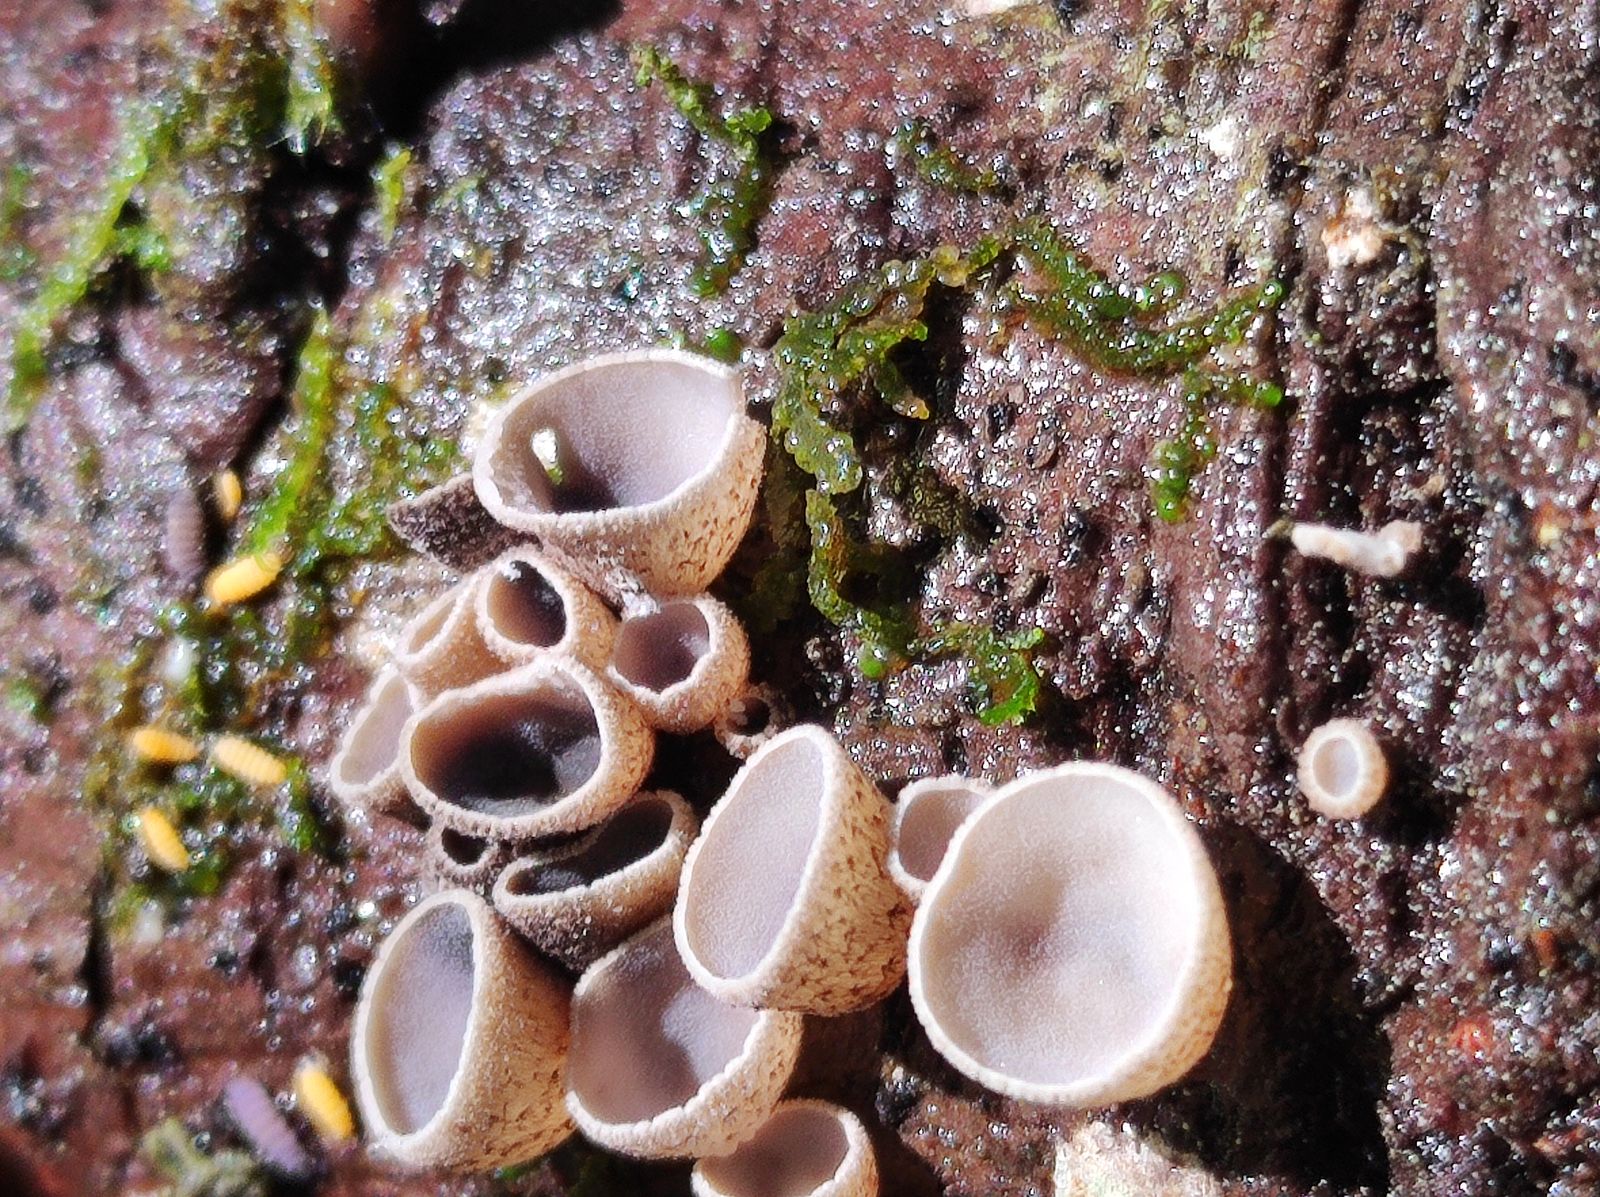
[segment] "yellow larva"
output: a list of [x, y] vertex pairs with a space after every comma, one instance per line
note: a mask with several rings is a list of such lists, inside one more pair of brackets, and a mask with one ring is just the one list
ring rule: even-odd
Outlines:
[[354, 1122], [350, 1106], [336, 1083], [319, 1063], [307, 1060], [297, 1068], [293, 1082], [297, 1106], [323, 1139], [337, 1142], [348, 1140], [354, 1134]]
[[270, 787], [282, 784], [287, 779], [287, 767], [282, 760], [256, 745], [240, 737], [228, 735], [217, 738], [211, 748], [211, 760], [218, 769], [249, 784], [262, 787]]
[[239, 558], [218, 567], [207, 576], [204, 589], [209, 601], [219, 607], [229, 606], [249, 599], [272, 585], [283, 567], [283, 562], [276, 553], [267, 552]]
[[136, 729], [128, 735], [128, 744], [134, 754], [144, 760], [160, 764], [180, 764], [195, 760], [200, 752], [199, 746], [186, 736], [155, 726], [147, 725]]
[[181, 873], [189, 868], [192, 859], [176, 828], [166, 814], [154, 807], [144, 807], [138, 814], [139, 833], [144, 852], [149, 860], [158, 867], [170, 873]]
[[224, 469], [213, 475], [213, 491], [215, 507], [220, 518], [225, 522], [231, 522], [237, 515], [242, 505], [243, 495], [242, 483], [237, 473], [231, 469]]

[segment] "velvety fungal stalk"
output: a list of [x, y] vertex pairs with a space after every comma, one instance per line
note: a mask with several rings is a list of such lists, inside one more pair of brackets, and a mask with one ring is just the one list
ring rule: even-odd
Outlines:
[[818, 1100], [790, 1100], [781, 1104], [753, 1136], [727, 1155], [705, 1158], [694, 1167], [691, 1182], [695, 1197], [831, 1197], [875, 1197], [879, 1190], [878, 1169], [868, 1134], [857, 1116], [842, 1107]]
[[474, 592], [481, 579], [473, 574], [427, 604], [401, 631], [393, 659], [402, 674], [422, 693], [429, 697], [474, 683], [504, 669], [504, 663], [490, 649], [480, 633], [474, 608]]
[[399, 767], [399, 753], [402, 730], [423, 702], [423, 697], [394, 666], [382, 670], [372, 682], [365, 700], [351, 720], [327, 771], [330, 789], [341, 802], [352, 809], [412, 819], [417, 813], [404, 786]]
[[1298, 783], [1310, 806], [1319, 813], [1334, 819], [1356, 819], [1366, 814], [1376, 806], [1387, 790], [1389, 775], [1385, 751], [1367, 724], [1357, 719], [1338, 718], [1321, 725], [1308, 736], [1298, 756]]
[[1296, 523], [1290, 531], [1291, 542], [1302, 555], [1328, 560], [1344, 568], [1375, 577], [1392, 578], [1404, 572], [1422, 545], [1422, 525], [1408, 521], [1392, 521], [1375, 533], [1336, 528], [1320, 524]]
[[653, 758], [654, 738], [639, 709], [597, 675], [576, 662], [551, 657], [440, 695], [413, 717], [402, 734], [400, 772], [414, 800], [434, 821], [470, 836], [518, 842], [586, 830], [605, 820], [637, 792]]
[[748, 682], [750, 655], [749, 639], [730, 608], [706, 594], [691, 598], [666, 600], [653, 609], [625, 614], [616, 635], [607, 676], [639, 705], [655, 728], [681, 735], [706, 728], [729, 707]]
[[750, 758], [711, 813], [685, 864], [673, 924], [680, 952], [694, 980], [722, 1000], [741, 1005], [833, 1015], [863, 1008], [883, 998], [903, 977], [910, 905], [887, 874], [890, 806], [835, 739], [820, 727], [804, 724], [777, 735]]
[[604, 603], [575, 577], [538, 552], [525, 546], [504, 554], [484, 570], [474, 596], [475, 612], [481, 636], [498, 658], [509, 665], [519, 665], [545, 654], [567, 655], [594, 669], [605, 669], [617, 634], [617, 620]]
[[1081, 761], [1023, 777], [1000, 790], [961, 825], [918, 907], [910, 938], [909, 979], [914, 1008], [932, 1043], [960, 1072], [988, 1088], [1022, 1100], [1075, 1107], [1099, 1106], [1149, 1095], [1182, 1077], [1208, 1050], [1224, 1012], [1231, 987], [1231, 944], [1217, 879], [1198, 835], [1168, 791], [1137, 773], [1108, 764]]
[[699, 593], [721, 572], [749, 525], [762, 473], [765, 433], [746, 413], [740, 372], [713, 360], [673, 350], [648, 350], [593, 358], [540, 379], [514, 399], [492, 420], [474, 454], [473, 478], [482, 505], [502, 524], [537, 538], [548, 554], [558, 555], [604, 596], [616, 600], [642, 590], [661, 597]]
[[802, 1016], [774, 1010], [758, 1011], [726, 1005], [694, 984], [674, 946], [671, 924], [664, 919], [610, 952], [584, 974], [573, 993], [567, 1105], [582, 1134], [605, 1149], [641, 1158], [684, 1158], [727, 1153], [754, 1134], [775, 1109], [799, 1055]]
[[356, 1010], [352, 1042], [352, 1074], [364, 1123], [374, 1150], [408, 1167], [465, 1170], [505, 1166], [538, 1156], [563, 1141], [573, 1129], [562, 1102], [562, 1078], [567, 1054], [569, 1005], [566, 987], [501, 924], [485, 901], [470, 892], [453, 889], [426, 899], [401, 920], [376, 953]]
[[476, 837], [435, 822], [428, 829], [424, 843], [424, 875], [436, 889], [463, 888], [487, 896], [512, 856], [510, 846], [503, 841]]
[[748, 686], [728, 703], [712, 724], [712, 730], [718, 741], [729, 754], [741, 760], [747, 760], [758, 749], [776, 735], [788, 721], [788, 712], [776, 690], [766, 685]]
[[479, 501], [470, 473], [463, 473], [410, 499], [399, 501], [386, 509], [387, 522], [398, 538], [413, 550], [465, 573], [490, 562], [524, 538], [495, 520]]
[[575, 970], [581, 970], [631, 934], [667, 913], [673, 904], [685, 856], [698, 829], [698, 821], [686, 802], [674, 793], [640, 794], [600, 827], [566, 851], [517, 859], [499, 875], [492, 898], [497, 911], [536, 947]]
[[888, 862], [890, 875], [913, 902], [920, 901], [926, 887], [942, 861], [951, 839], [962, 823], [993, 792], [986, 783], [955, 776], [922, 779], [906, 786], [895, 804], [891, 824], [891, 848]]

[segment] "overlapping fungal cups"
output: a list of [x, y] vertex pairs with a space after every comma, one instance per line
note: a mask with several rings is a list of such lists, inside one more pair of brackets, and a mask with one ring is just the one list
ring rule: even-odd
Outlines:
[[927, 886], [943, 859], [952, 837], [963, 822], [993, 791], [987, 784], [957, 776], [946, 776], [921, 780], [907, 785], [895, 804], [891, 824], [891, 847], [888, 863], [890, 875], [913, 902], [920, 901]]
[[679, 351], [654, 349], [592, 358], [538, 380], [509, 403], [490, 423], [474, 454], [473, 481], [484, 507], [501, 524], [531, 535], [612, 600], [642, 590], [661, 597], [700, 593], [722, 571], [750, 522], [763, 468], [765, 430], [746, 414], [740, 371], [712, 360]]
[[395, 667], [383, 669], [372, 682], [363, 705], [354, 716], [329, 767], [329, 785], [335, 796], [345, 805], [355, 809], [408, 818], [416, 814], [401, 777], [398, 760], [403, 727], [422, 703], [422, 695]]
[[510, 846], [503, 841], [473, 836], [435, 822], [428, 829], [424, 843], [424, 874], [435, 888], [463, 888], [486, 894], [491, 888], [511, 857]]
[[903, 977], [910, 906], [888, 875], [889, 806], [836, 740], [819, 726], [802, 725], [775, 736], [747, 761], [709, 817], [685, 864], [673, 921], [677, 944], [690, 974], [711, 994], [734, 1004], [828, 1015], [861, 1009], [885, 997]]
[[566, 851], [517, 859], [501, 872], [492, 896], [496, 910], [534, 945], [575, 970], [584, 968], [631, 933], [664, 915], [673, 904], [684, 858], [699, 826], [693, 812], [679, 795], [664, 792], [638, 796], [607, 822]]
[[878, 1192], [878, 1169], [868, 1136], [860, 1120], [847, 1110], [820, 1100], [784, 1101], [751, 1138], [728, 1154], [699, 1161], [691, 1176], [694, 1197], [769, 1197], [772, 1193], [791, 1197], [874, 1197]]
[[916, 1012], [934, 1046], [960, 1071], [986, 1087], [1022, 1100], [1078, 1107], [1102, 1105], [1149, 1095], [1182, 1077], [1207, 1052], [1226, 1007], [1231, 985], [1231, 944], [1218, 882], [1198, 836], [1168, 791], [1131, 770], [1082, 761], [1023, 777], [998, 791], [962, 823], [918, 907], [910, 938], [909, 987]]
[[532, 548], [511, 549], [482, 571], [472, 599], [479, 631], [486, 645], [505, 665], [518, 666], [545, 654], [565, 654], [594, 669], [605, 669], [617, 634], [617, 619], [599, 598], [572, 575]]
[[584, 1136], [604, 1148], [642, 1158], [683, 1158], [727, 1153], [754, 1134], [776, 1107], [798, 1057], [803, 1017], [778, 1010], [753, 1010], [724, 1004], [694, 983], [675, 948], [671, 924], [665, 918], [604, 956], [583, 975], [574, 991], [567, 1082], [567, 1107]]
[[653, 758], [654, 738], [639, 709], [600, 677], [575, 661], [549, 657], [438, 696], [411, 719], [402, 734], [399, 770], [414, 800], [435, 822], [470, 836], [516, 842], [585, 830], [604, 820], [637, 792]]
[[747, 684], [751, 652], [746, 634], [731, 610], [711, 596], [703, 595], [663, 601], [655, 607], [625, 614], [615, 637], [608, 678], [639, 705], [655, 728], [683, 735], [709, 726], [730, 706]]
[[563, 1103], [563, 1078], [568, 1042], [569, 1001], [565, 986], [497, 921], [486, 901], [469, 892], [451, 889], [424, 900], [396, 925], [375, 956], [356, 1009], [351, 1051], [356, 1093], [369, 1137], [376, 1151], [408, 1166], [463, 1169], [505, 1166], [534, 1157], [562, 1142], [573, 1130]]
[[490, 649], [480, 633], [474, 610], [474, 593], [480, 578], [470, 575], [430, 602], [402, 629], [393, 659], [400, 672], [423, 694], [429, 697], [477, 682], [503, 669], [505, 664]]

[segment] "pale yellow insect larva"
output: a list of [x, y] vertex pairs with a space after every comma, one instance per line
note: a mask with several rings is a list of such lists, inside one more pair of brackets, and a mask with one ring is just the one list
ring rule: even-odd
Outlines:
[[322, 1065], [311, 1059], [300, 1063], [294, 1076], [293, 1087], [297, 1106], [323, 1139], [336, 1142], [348, 1140], [354, 1135], [354, 1119], [348, 1102], [337, 1084]]
[[204, 589], [207, 599], [217, 607], [225, 607], [247, 600], [271, 586], [277, 578], [283, 566], [282, 560], [276, 553], [265, 552], [235, 559], [216, 568], [206, 577]]
[[193, 740], [178, 733], [153, 725], [144, 725], [130, 732], [127, 739], [130, 750], [139, 758], [156, 764], [182, 764], [198, 758], [200, 748]]
[[218, 514], [224, 522], [232, 522], [241, 508], [243, 499], [243, 490], [242, 483], [237, 473], [230, 468], [216, 472], [212, 479], [214, 504]]
[[141, 843], [146, 856], [156, 866], [170, 873], [182, 873], [190, 867], [191, 857], [175, 826], [165, 813], [154, 807], [144, 807], [138, 813], [138, 825]]
[[287, 767], [284, 761], [258, 746], [240, 737], [227, 735], [218, 738], [211, 746], [211, 761], [218, 769], [253, 786], [270, 787], [282, 784], [287, 779]]

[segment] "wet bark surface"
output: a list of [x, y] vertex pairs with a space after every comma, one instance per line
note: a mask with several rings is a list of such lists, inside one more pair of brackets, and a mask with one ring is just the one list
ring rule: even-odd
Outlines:
[[[1079, 755], [1115, 759], [1163, 780], [1202, 826], [1229, 903], [1237, 957], [1236, 996], [1214, 1051], [1184, 1083], [1150, 1100], [1078, 1115], [1036, 1110], [982, 1093], [932, 1052], [901, 992], [879, 1013], [814, 1025], [796, 1090], [846, 1099], [873, 1125], [890, 1193], [1049, 1193], [1057, 1145], [1094, 1121], [1158, 1145], [1234, 1194], [1582, 1194], [1600, 1185], [1600, 681], [1600, 380], [1600, 9], [1590, 0], [1243, 0], [1222, 4], [1087, 0], [964, 20], [924, 4], [643, 2], [509, 22], [471, 1], [343, 15], [355, 30], [404, 26], [405, 38], [350, 37], [376, 80], [387, 53], [417, 80], [378, 105], [415, 157], [395, 230], [382, 228], [363, 181], [382, 139], [362, 123], [309, 165], [273, 148], [190, 179], [217, 231], [159, 286], [115, 276], [64, 323], [39, 405], [0, 461], [0, 666], [14, 700], [0, 712], [0, 903], [11, 925], [0, 959], [0, 1175], [38, 1192], [137, 1192], [154, 1182], [133, 1151], [139, 1132], [169, 1113], [226, 1136], [212, 1103], [229, 1075], [252, 1074], [278, 1092], [308, 1052], [341, 1064], [353, 998], [376, 941], [416, 894], [417, 832], [397, 824], [347, 825], [339, 859], [291, 852], [268, 827], [244, 827], [223, 890], [130, 926], [113, 921], [117, 796], [86, 803], [82, 778], [104, 728], [103, 673], [143, 638], [176, 585], [161, 554], [168, 497], [230, 463], [257, 484], [272, 471], [284, 386], [312, 297], [331, 306], [353, 362], [405, 375], [404, 404], [431, 436], [473, 436], [486, 397], [589, 353], [731, 330], [750, 348], [756, 378], [787, 314], [823, 304], [875, 267], [1042, 213], [1114, 276], [1183, 270], [1195, 309], [1268, 274], [1289, 285], [1277, 325], [1246, 348], [1251, 367], [1286, 384], [1286, 411], [1219, 410], [1217, 457], [1197, 476], [1190, 518], [1169, 526], [1152, 514], [1146, 465], [1184, 419], [1180, 384], [1108, 376], [1005, 308], [997, 288], [935, 295], [929, 340], [907, 366], [933, 413], [865, 437], [871, 533], [922, 555], [921, 617], [1048, 631], [1041, 711], [1020, 726], [988, 727], [974, 713], [962, 663], [917, 664], [875, 683], [854, 672], [852, 639], [811, 615], [758, 642], [758, 671], [807, 717], [827, 720], [885, 790], [949, 769], [998, 780]], [[62, 252], [68, 214], [110, 154], [117, 98], [136, 92], [163, 20], [154, 5], [0, 3], [0, 147], [36, 180], [20, 236], [42, 262]], [[682, 210], [728, 150], [695, 134], [660, 89], [635, 86], [628, 44], [655, 44], [732, 104], [767, 104], [778, 118], [779, 167], [749, 260], [719, 297], [698, 296], [699, 228]], [[393, 558], [363, 574], [369, 602], [276, 718], [296, 751], [318, 764], [362, 691], [365, 652], [437, 577]], [[1357, 824], [1315, 818], [1293, 788], [1293, 753], [1309, 729], [1335, 714], [1368, 719], [1388, 747], [1395, 783], [1378, 814]], [[1282, 517], [1370, 527], [1405, 518], [1426, 527], [1421, 561], [1398, 580], [1369, 580], [1296, 555], [1268, 531]], [[1007, 188], [984, 196], [941, 188], [889, 145], [904, 122], [918, 121], [967, 159], [1000, 165]], [[980, 532], [950, 543], [922, 524], [892, 483], [907, 460], [968, 496]], [[346, 1146], [328, 1151], [319, 1193], [435, 1193], [441, 1181], [390, 1174]], [[565, 1193], [573, 1171], [559, 1164], [460, 1190]], [[615, 1191], [687, 1191], [682, 1168], [618, 1169]], [[0, 344], [28, 294], [26, 280], [0, 283]], [[665, 747], [668, 775], [698, 773], [704, 744]], [[703, 807], [732, 767], [723, 761], [688, 789]], [[352, 487], [366, 462], [334, 462], [335, 486]]]

